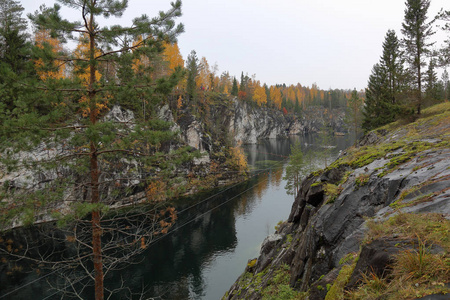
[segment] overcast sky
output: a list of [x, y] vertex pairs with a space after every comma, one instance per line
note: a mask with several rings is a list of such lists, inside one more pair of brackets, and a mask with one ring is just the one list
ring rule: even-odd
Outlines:
[[[373, 65], [378, 62], [382, 49], [382, 43], [388, 29], [394, 29], [399, 37], [404, 15], [405, 0], [183, 0], [182, 17], [177, 20], [185, 25], [185, 32], [179, 36], [179, 46], [184, 60], [192, 49], [196, 51], [199, 58], [205, 56], [211, 66], [216, 62], [220, 72], [229, 71], [231, 75], [239, 78], [242, 71], [250, 76], [256, 74], [257, 79], [270, 85], [278, 83], [294, 84], [299, 83], [307, 87], [316, 82], [320, 88], [365, 89]], [[129, 6], [125, 15], [114, 23], [129, 25], [132, 19], [145, 13], [151, 17], [159, 11], [170, 8], [169, 0], [129, 0]], [[50, 7], [54, 0], [20, 0], [27, 13], [33, 12], [43, 3]], [[432, 0], [428, 16], [430, 21], [441, 8], [450, 9], [450, 0]], [[78, 17], [78, 13], [71, 12], [69, 16]], [[436, 35], [436, 39], [442, 40], [443, 36]]]

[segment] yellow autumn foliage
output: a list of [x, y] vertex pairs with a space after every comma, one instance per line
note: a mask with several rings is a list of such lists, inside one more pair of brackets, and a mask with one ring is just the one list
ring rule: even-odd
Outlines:
[[[52, 61], [50, 66], [45, 63], [40, 57], [39, 59], [35, 60], [34, 63], [35, 69], [40, 79], [44, 81], [50, 79], [60, 79], [65, 77], [65, 65], [63, 61], [56, 59]], [[44, 48], [44, 44], [48, 44], [51, 48], [53, 53], [55, 54], [62, 52], [63, 48], [59, 40], [50, 36], [50, 30], [40, 30], [35, 33], [35, 40], [36, 46], [42, 49]]]

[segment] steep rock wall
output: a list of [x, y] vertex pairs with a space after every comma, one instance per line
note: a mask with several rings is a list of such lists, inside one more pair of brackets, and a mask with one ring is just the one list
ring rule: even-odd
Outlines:
[[[353, 149], [325, 171], [312, 174], [302, 182], [300, 194], [296, 198], [289, 217], [274, 234], [266, 238], [262, 245], [260, 255], [256, 260], [250, 261], [244, 273], [225, 295], [223, 299], [261, 299], [264, 291], [270, 291], [269, 285], [276, 281], [283, 266], [289, 266], [288, 279], [290, 287], [295, 291], [304, 292], [308, 299], [324, 299], [328, 291], [323, 287], [333, 284], [342, 268], [342, 262], [347, 255], [358, 252], [368, 229], [366, 219], [371, 218], [377, 221], [386, 220], [396, 214], [403, 213], [438, 213], [450, 220], [450, 177], [449, 117], [439, 122], [410, 126], [411, 128], [401, 128], [383, 137], [386, 131], [374, 132], [364, 138], [358, 150]], [[360, 282], [362, 272], [377, 272], [384, 275], [394, 256], [402, 247], [409, 247], [418, 241], [395, 240], [395, 235], [364, 247], [360, 255], [362, 263], [356, 266], [349, 283], [353, 286]], [[380, 270], [368, 261], [374, 257], [385, 264]], [[328, 184], [339, 188], [337, 193], [326, 192]], [[436, 123], [442, 124], [436, 128]], [[371, 152], [375, 148], [378, 152]]]

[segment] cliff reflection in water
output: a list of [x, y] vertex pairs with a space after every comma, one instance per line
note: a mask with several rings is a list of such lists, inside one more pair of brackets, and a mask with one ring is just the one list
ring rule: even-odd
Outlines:
[[[136, 258], [136, 264], [131, 264], [124, 269], [107, 275], [105, 283], [109, 289], [115, 289], [123, 284], [135, 294], [145, 293], [143, 298], [166, 299], [220, 299], [239, 275], [244, 271], [248, 259], [258, 256], [261, 243], [267, 235], [274, 232], [274, 227], [279, 221], [287, 218], [293, 201], [292, 196], [287, 195], [284, 189], [283, 168], [293, 142], [299, 140], [303, 146], [318, 151], [314, 137], [295, 137], [285, 140], [270, 140], [254, 145], [245, 145], [249, 164], [260, 173], [249, 180], [236, 186], [189, 198], [179, 199], [172, 204], [178, 209], [178, 219], [170, 233], [157, 239], [141, 256]], [[23, 288], [20, 292], [21, 298], [14, 294], [3, 299], [28, 299], [41, 299], [52, 293], [45, 284], [46, 280], [53, 281], [58, 280], [49, 276], [40, 282]], [[9, 286], [0, 285], [0, 296], [6, 291], [10, 291], [37, 277], [33, 275], [25, 275], [22, 279], [8, 281]], [[331, 156], [336, 157], [339, 150], [351, 144], [342, 137], [338, 137], [334, 142], [339, 146], [331, 151]], [[88, 291], [82, 295], [86, 299], [92, 299], [93, 293]], [[121, 299], [121, 295], [117, 294], [113, 299]], [[316, 159], [315, 164], [322, 164]]]

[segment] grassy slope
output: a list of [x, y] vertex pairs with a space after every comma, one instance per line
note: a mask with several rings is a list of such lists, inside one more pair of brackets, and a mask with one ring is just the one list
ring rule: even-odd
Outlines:
[[[354, 267], [355, 263], [345, 266], [328, 293], [326, 299], [412, 299], [432, 294], [449, 293], [450, 270], [450, 217], [435, 213], [423, 214], [419, 215], [399, 212], [406, 205], [415, 205], [423, 201], [430, 201], [434, 195], [427, 195], [416, 201], [406, 204], [401, 203], [407, 194], [414, 192], [414, 187], [402, 194], [396, 202], [390, 205], [399, 213], [382, 222], [368, 221], [369, 230], [363, 243], [369, 243], [373, 240], [387, 238], [394, 236], [399, 239], [416, 239], [418, 243], [416, 250], [406, 250], [399, 253], [395, 258], [395, 263], [391, 266], [392, 271], [387, 277], [379, 277], [372, 273], [366, 274], [362, 282], [356, 290], [348, 291], [344, 289], [346, 283], [352, 272], [348, 269]], [[349, 149], [347, 155], [334, 163], [331, 167], [336, 167], [342, 164], [348, 164], [354, 168], [364, 166], [379, 158], [388, 156], [390, 159], [377, 176], [382, 177], [396, 169], [423, 151], [450, 148], [450, 102], [427, 108], [420, 117], [412, 122], [398, 121], [380, 128], [377, 132], [387, 131], [386, 136], [382, 138], [381, 142], [373, 145]], [[439, 246], [444, 250], [439, 253], [434, 253], [430, 251], [432, 245]], [[394, 155], [390, 154], [398, 149], [403, 150]]]

